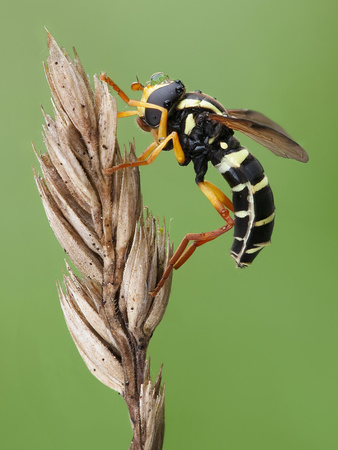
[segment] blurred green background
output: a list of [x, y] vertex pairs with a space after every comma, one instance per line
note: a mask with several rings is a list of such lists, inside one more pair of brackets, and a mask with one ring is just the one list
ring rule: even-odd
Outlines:
[[[309, 164], [278, 158], [246, 137], [238, 136], [263, 164], [274, 192], [277, 214], [272, 246], [262, 252], [250, 269], [237, 271], [229, 254], [232, 232], [201, 248], [186, 266], [176, 272], [168, 310], [151, 343], [152, 372], [155, 377], [163, 362], [166, 387], [166, 426], [165, 449], [298, 450], [332, 450], [338, 448], [338, 400], [337, 189], [338, 158], [336, 133], [338, 61], [337, 1], [289, 0], [278, 2], [263, 0], [157, 1], [97, 2], [21, 0], [5, 4], [0, 20], [1, 70], [1, 234], [2, 238], [1, 279], [1, 325], [0, 446], [4, 449], [128, 449], [132, 437], [126, 407], [121, 397], [98, 382], [85, 367], [66, 329], [54, 284], [62, 277], [64, 255], [48, 224], [32, 176], [31, 166], [37, 167], [30, 140], [42, 151], [40, 102], [51, 113], [50, 95], [41, 64], [47, 57], [45, 26], [70, 53], [74, 45], [88, 74], [106, 72], [127, 91], [137, 76], [145, 82], [153, 72], [162, 71], [182, 80], [190, 90], [199, 89], [215, 97], [228, 108], [254, 108], [280, 123], [310, 153]], [[165, 216], [176, 246], [185, 233], [212, 230], [222, 225], [217, 214], [195, 185], [193, 167], [180, 168], [169, 151], [149, 167], [141, 169], [144, 202], [156, 215]], [[120, 145], [135, 136], [139, 155], [146, 147], [152, 137], [138, 130], [132, 117], [119, 122]], [[211, 167], [207, 178], [229, 193], [224, 181]]]

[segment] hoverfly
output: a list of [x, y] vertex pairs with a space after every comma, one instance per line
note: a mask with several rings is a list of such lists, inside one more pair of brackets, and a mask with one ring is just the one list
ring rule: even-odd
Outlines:
[[[172, 258], [168, 267], [152, 294], [155, 295], [163, 285], [173, 267], [177, 269], [190, 257], [197, 247], [212, 240], [234, 227], [234, 241], [230, 252], [239, 268], [250, 265], [259, 252], [270, 243], [274, 224], [275, 210], [273, 196], [268, 180], [260, 163], [234, 136], [234, 131], [240, 131], [267, 148], [277, 155], [303, 162], [308, 162], [307, 152], [287, 134], [284, 129], [261, 113], [252, 110], [242, 109], [227, 110], [216, 100], [200, 91], [188, 92], [180, 80], [171, 81], [165, 73], [155, 73], [144, 87], [139, 81], [132, 84], [131, 89], [143, 91], [141, 101], [131, 99], [105, 74], [101, 74], [100, 79], [108, 83], [128, 105], [138, 109], [118, 113], [119, 118], [138, 115], [137, 122], [142, 129], [152, 133], [154, 140], [135, 162], [123, 163], [104, 171], [108, 174], [120, 169], [151, 164], [162, 151], [173, 150], [178, 163], [183, 166], [193, 163], [197, 185], [225, 221], [225, 225], [217, 230], [205, 233], [191, 233], [186, 235]], [[210, 162], [220, 172], [232, 189], [232, 201], [216, 186], [204, 179]], [[229, 215], [229, 210], [234, 213], [234, 219]], [[186, 249], [191, 240], [192, 244]]]

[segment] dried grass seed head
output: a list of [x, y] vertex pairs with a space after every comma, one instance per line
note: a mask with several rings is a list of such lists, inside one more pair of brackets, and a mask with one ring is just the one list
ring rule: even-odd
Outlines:
[[[112, 325], [115, 314], [121, 314], [129, 331], [137, 339], [149, 339], [163, 316], [170, 295], [171, 276], [155, 298], [149, 295], [156, 285], [169, 261], [172, 251], [166, 232], [158, 228], [153, 217], [148, 213], [140, 219], [142, 201], [138, 168], [120, 171], [108, 176], [103, 173], [103, 169], [120, 163], [122, 159], [116, 139], [117, 112], [115, 100], [108, 91], [107, 85], [94, 77], [94, 91], [77, 55], [73, 62], [66, 51], [58, 47], [53, 37], [48, 33], [49, 56], [45, 70], [52, 94], [55, 119], [44, 112], [45, 124], [43, 130], [44, 141], [48, 152], [38, 157], [44, 178], [34, 175], [49, 222], [57, 238], [74, 265], [83, 274], [82, 281], [68, 268], [68, 275], [64, 277], [65, 291], [58, 285], [60, 300], [68, 328], [81, 355], [91, 372], [103, 383], [124, 395], [125, 369], [122, 364], [121, 329]], [[134, 145], [131, 144], [126, 160], [135, 160]]]

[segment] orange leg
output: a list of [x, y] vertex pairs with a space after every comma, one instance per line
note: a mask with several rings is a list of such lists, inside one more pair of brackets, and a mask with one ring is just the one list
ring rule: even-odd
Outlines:
[[137, 160], [137, 161], [125, 163], [120, 164], [108, 169], [103, 170], [105, 174], [110, 174], [115, 172], [118, 170], [130, 167], [134, 167], [152, 164], [156, 158], [171, 139], [173, 140], [173, 144], [175, 156], [178, 162], [181, 163], [185, 160], [184, 154], [176, 132], [173, 132], [158, 144], [154, 141], [141, 155]]
[[[209, 200], [217, 211], [226, 222], [226, 225], [216, 230], [204, 233], [190, 233], [185, 236], [171, 259], [161, 279], [154, 290], [150, 295], [154, 296], [158, 293], [173, 269], [177, 270], [179, 268], [189, 259], [198, 247], [210, 241], [215, 239], [228, 231], [236, 224], [229, 214], [228, 208], [233, 212], [233, 206], [231, 201], [221, 190], [207, 180], [198, 184], [199, 187]], [[191, 245], [187, 248], [190, 241], [192, 241]]]
[[[170, 260], [168, 266], [165, 271], [161, 279], [158, 283], [156, 287], [150, 294], [151, 296], [155, 297], [162, 287], [173, 269], [177, 269], [181, 267], [192, 255], [195, 252], [196, 248], [206, 243], [215, 239], [228, 231], [232, 228], [233, 224], [226, 224], [226, 225], [216, 230], [204, 233], [189, 233], [184, 237], [179, 246]], [[193, 241], [191, 245], [186, 249], [190, 241]]]
[[128, 111], [118, 112], [117, 115], [118, 118], [129, 117], [135, 115], [139, 114], [138, 113], [138, 111], [136, 110], [132, 111]]
[[233, 207], [232, 203], [225, 194], [210, 182], [205, 181], [198, 183], [198, 186], [214, 207], [224, 220], [228, 223], [234, 220], [230, 217], [228, 208], [233, 212]]
[[130, 100], [128, 96], [122, 90], [108, 77], [107, 77], [106, 73], [101, 73], [100, 78], [100, 80], [105, 82], [111, 86], [117, 93], [122, 99], [124, 102], [128, 104]]
[[142, 161], [146, 160], [151, 153], [155, 150], [158, 145], [155, 141], [151, 143], [147, 148], [137, 159], [137, 161]]
[[207, 188], [210, 192], [210, 190], [214, 192], [223, 205], [231, 211], [234, 212], [233, 204], [232, 203], [230, 199], [216, 186], [209, 182], [205, 180], [204, 183], [204, 184]]

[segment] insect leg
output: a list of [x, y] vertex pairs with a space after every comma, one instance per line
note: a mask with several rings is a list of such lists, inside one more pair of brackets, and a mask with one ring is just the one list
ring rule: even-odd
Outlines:
[[[233, 210], [233, 205], [229, 198], [218, 188], [208, 181], [204, 181], [197, 184], [217, 211], [226, 222], [226, 225], [216, 230], [204, 233], [190, 233], [185, 236], [171, 259], [161, 279], [154, 290], [150, 295], [154, 296], [158, 293], [173, 269], [178, 269], [189, 259], [198, 247], [218, 237], [231, 229], [235, 224], [234, 220], [230, 217], [228, 209]], [[187, 248], [190, 241], [192, 241], [191, 245]]]
[[[151, 293], [152, 297], [156, 295], [164, 284], [173, 269], [177, 270], [179, 268], [189, 259], [198, 247], [218, 237], [231, 229], [235, 224], [234, 220], [230, 217], [228, 209], [233, 210], [233, 205], [229, 198], [218, 188], [208, 181], [204, 181], [197, 184], [217, 211], [226, 222], [226, 225], [216, 230], [204, 233], [190, 233], [185, 236], [171, 259], [161, 279], [154, 290]], [[190, 241], [192, 241], [191, 245], [187, 248]]]
[[207, 186], [207, 188], [215, 193], [224, 206], [233, 212], [234, 212], [233, 204], [232, 203], [230, 199], [216, 186], [210, 182], [205, 180], [204, 183], [205, 186]]
[[137, 110], [131, 110], [133, 111], [128, 111], [118, 112], [117, 115], [118, 118], [128, 117], [139, 114]]
[[228, 208], [233, 212], [233, 207], [232, 203], [224, 193], [210, 182], [205, 181], [200, 183], [199, 181], [198, 186], [214, 207], [221, 216], [229, 225], [234, 226], [234, 220], [230, 217]]
[[156, 158], [167, 144], [171, 140], [173, 140], [173, 144], [175, 156], [179, 163], [184, 162], [184, 153], [180, 144], [177, 133], [173, 132], [158, 144], [154, 141], [141, 155], [137, 160], [133, 162], [125, 163], [120, 164], [108, 169], [103, 170], [105, 174], [110, 174], [116, 171], [124, 168], [142, 166], [151, 164]]
[[114, 83], [106, 74], [107, 73], [101, 73], [100, 78], [100, 80], [105, 82], [113, 88], [124, 102], [128, 104], [129, 104], [130, 100], [130, 99], [119, 87], [119, 86]]
[[[202, 233], [188, 233], [183, 239], [172, 257], [169, 262], [168, 266], [165, 271], [161, 279], [158, 283], [156, 287], [150, 294], [155, 297], [164, 284], [173, 269], [177, 269], [181, 267], [192, 255], [195, 252], [196, 248], [210, 241], [215, 239], [228, 231], [232, 228], [232, 224], [227, 223], [227, 224], [220, 228], [216, 230], [208, 232]], [[192, 241], [191, 245], [187, 248], [190, 241]]]

